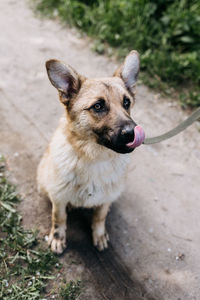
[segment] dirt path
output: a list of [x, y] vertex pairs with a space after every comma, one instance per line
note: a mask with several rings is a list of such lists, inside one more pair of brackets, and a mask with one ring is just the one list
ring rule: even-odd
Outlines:
[[[134, 153], [127, 179], [126, 193], [113, 206], [108, 219], [108, 228], [111, 238], [111, 245], [108, 251], [99, 254], [91, 245], [89, 224], [90, 220], [90, 212], [74, 211], [69, 217], [69, 247], [61, 259], [65, 267], [64, 275], [68, 280], [79, 277], [83, 279], [85, 287], [84, 299], [132, 300], [137, 299], [191, 300], [200, 299], [200, 182], [200, 142], [199, 123], [195, 125], [175, 138], [154, 146], [143, 146]], [[116, 67], [115, 63], [96, 55], [90, 51], [87, 40], [80, 39], [75, 30], [64, 28], [54, 21], [37, 19], [24, 0], [1, 0], [0, 5], [0, 24], [1, 28], [0, 43], [0, 151], [6, 155], [15, 180], [24, 199], [20, 208], [23, 214], [24, 226], [39, 228], [42, 236], [48, 233], [50, 226], [50, 206], [39, 198], [35, 190], [35, 170], [40, 157], [63, 111], [57, 99], [57, 93], [48, 82], [43, 62], [50, 58], [57, 58], [68, 62], [83, 74], [89, 76], [102, 76], [112, 74]], [[137, 104], [135, 108], [135, 119], [142, 125], [149, 136], [161, 133], [171, 128], [186, 117], [174, 103], [163, 99], [140, 84], [137, 90]]]

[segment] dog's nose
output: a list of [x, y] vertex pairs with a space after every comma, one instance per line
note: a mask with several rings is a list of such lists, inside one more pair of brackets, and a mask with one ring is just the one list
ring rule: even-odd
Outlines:
[[135, 124], [127, 124], [129, 125], [125, 125], [121, 131], [121, 135], [124, 143], [128, 143], [134, 140], [134, 130]]

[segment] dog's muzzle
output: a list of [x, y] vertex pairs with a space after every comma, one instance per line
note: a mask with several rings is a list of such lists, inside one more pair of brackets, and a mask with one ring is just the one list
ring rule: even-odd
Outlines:
[[98, 140], [97, 140], [99, 144], [103, 145], [106, 147], [111, 149], [116, 152], [121, 153], [128, 153], [132, 152], [135, 148], [139, 146], [144, 142], [145, 136], [144, 130], [143, 130], [141, 126], [137, 125], [134, 121], [129, 121], [119, 127], [117, 131], [110, 130], [109, 128], [105, 130], [102, 132], [94, 132], [97, 134]]
[[104, 145], [119, 153], [128, 153], [132, 152], [135, 148], [139, 146], [144, 142], [145, 136], [144, 130], [143, 130], [141, 126], [137, 125], [136, 125], [134, 121], [132, 121], [125, 124], [119, 129], [117, 135], [116, 133], [111, 137], [110, 141], [105, 143]]

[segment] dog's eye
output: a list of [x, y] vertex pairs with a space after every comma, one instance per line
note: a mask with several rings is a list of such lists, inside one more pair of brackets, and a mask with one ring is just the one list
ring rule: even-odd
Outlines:
[[106, 101], [103, 100], [99, 101], [92, 106], [93, 110], [96, 112], [100, 112], [104, 111], [105, 107], [105, 102]]
[[129, 109], [131, 101], [130, 100], [127, 96], [124, 96], [123, 101], [123, 106], [127, 111]]
[[95, 110], [97, 110], [97, 111], [102, 109], [103, 105], [99, 104], [101, 103], [96, 103], [94, 106]]

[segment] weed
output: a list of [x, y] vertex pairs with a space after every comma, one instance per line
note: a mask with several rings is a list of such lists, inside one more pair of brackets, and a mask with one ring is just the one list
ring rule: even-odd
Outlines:
[[61, 296], [63, 300], [77, 300], [79, 297], [81, 293], [82, 289], [82, 282], [80, 280], [74, 281], [71, 280], [69, 283], [65, 284], [62, 285], [60, 291], [60, 298]]
[[8, 182], [5, 176], [5, 161], [1, 156], [0, 163], [0, 224], [0, 267], [1, 271], [0, 276], [0, 299], [9, 300], [15, 300], [28, 299], [26, 300], [40, 299], [41, 292], [44, 292], [47, 281], [55, 278], [51, 275], [51, 271], [58, 259], [47, 249], [43, 250], [38, 246], [37, 232], [23, 229], [21, 225], [21, 217], [16, 210], [16, 205], [19, 201], [19, 198], [16, 192], [15, 187]]
[[[58, 262], [58, 258], [48, 249], [43, 249], [37, 236], [37, 232], [32, 230], [26, 230], [22, 228], [21, 223], [22, 218], [16, 210], [16, 206], [20, 200], [18, 195], [17, 195], [15, 187], [9, 183], [6, 177], [6, 166], [5, 161], [1, 155], [0, 158], [0, 271], [0, 299], [7, 300], [29, 300], [44, 299], [43, 295], [47, 294], [47, 297], [53, 293], [48, 291], [48, 295], [45, 289], [49, 281], [55, 279], [54, 273], [56, 274], [62, 266]], [[80, 292], [80, 281], [75, 282], [70, 282], [61, 290], [62, 295], [59, 296], [60, 292], [58, 287], [54, 290], [55, 299], [62, 299], [61, 296], [65, 299], [74, 300]]]
[[199, 94], [198, 90], [189, 90], [189, 91], [184, 93], [180, 93], [180, 102], [182, 107], [185, 108], [188, 106], [193, 108], [194, 107], [198, 107], [200, 103], [200, 92]]
[[163, 89], [169, 91], [171, 87], [177, 90], [177, 87], [186, 86], [191, 87], [185, 98], [191, 97], [184, 104], [194, 107], [200, 105], [200, 101], [199, 97], [193, 96], [190, 92], [200, 93], [199, 85], [200, 83], [200, 62], [198, 58], [200, 55], [200, 2], [197, 0], [174, 0], [155, 0], [151, 1], [147, 0], [132, 0], [128, 1], [124, 0], [100, 0], [96, 1], [92, 0], [37, 0], [37, 9], [48, 15], [59, 15], [61, 19], [71, 25], [74, 25], [96, 39], [94, 48], [98, 53], [103, 54], [107, 45], [117, 48], [119, 56], [124, 56], [132, 49], [137, 49], [141, 54], [141, 69], [146, 72], [150, 78], [146, 83], [151, 85], [153, 80], [153, 86], [162, 89], [163, 84], [169, 87]]

